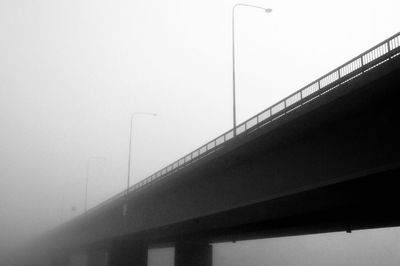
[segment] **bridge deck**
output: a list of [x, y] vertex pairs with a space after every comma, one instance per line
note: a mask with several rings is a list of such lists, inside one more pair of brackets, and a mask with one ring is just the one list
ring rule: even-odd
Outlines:
[[[243, 137], [240, 135], [247, 135], [266, 126], [271, 122], [284, 116], [292, 111], [305, 105], [328, 92], [335, 89], [352, 80], [362, 77], [364, 74], [383, 63], [399, 55], [400, 51], [400, 33], [396, 34], [328, 73], [288, 96], [282, 100], [252, 117], [240, 124], [234, 129], [228, 131], [172, 163], [146, 178], [130, 187], [128, 193], [133, 193], [172, 175], [208, 156], [220, 149], [231, 143], [234, 137], [234, 131], [236, 131], [236, 137]], [[96, 206], [92, 210], [100, 208], [104, 205], [117, 199], [126, 196], [127, 191], [125, 190]]]

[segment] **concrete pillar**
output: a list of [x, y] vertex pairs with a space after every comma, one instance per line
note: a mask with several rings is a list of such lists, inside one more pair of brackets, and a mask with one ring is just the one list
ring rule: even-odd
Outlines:
[[147, 256], [148, 254], [147, 245], [140, 243], [135, 243], [128, 241], [118, 241], [112, 245], [108, 254], [108, 266], [147, 266]]
[[175, 266], [212, 266], [212, 246], [208, 243], [204, 242], [179, 242], [175, 244]]

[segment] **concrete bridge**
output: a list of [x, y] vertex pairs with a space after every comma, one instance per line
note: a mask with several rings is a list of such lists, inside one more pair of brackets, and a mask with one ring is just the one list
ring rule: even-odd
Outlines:
[[147, 266], [147, 248], [158, 246], [175, 246], [175, 266], [210, 266], [212, 262], [212, 249], [209, 243], [279, 236], [394, 226], [400, 225], [399, 201], [400, 153], [399, 101], [400, 97], [400, 34], [396, 34], [241, 124], [235, 129], [227, 132], [161, 170], [151, 176], [77, 218], [53, 230], [31, 244], [25, 255], [26, 265], [69, 265], [72, 254], [86, 254], [86, 265], [124, 266], [128, 265]]

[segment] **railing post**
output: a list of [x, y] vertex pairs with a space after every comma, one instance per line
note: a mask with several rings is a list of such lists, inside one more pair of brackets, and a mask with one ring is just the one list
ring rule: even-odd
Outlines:
[[364, 73], [364, 58], [363, 60], [364, 55], [361, 55], [361, 65], [362, 73]]
[[284, 104], [284, 113], [286, 114], [287, 113], [286, 106], [287, 108], [286, 100], [287, 99], [283, 100]]
[[389, 56], [389, 58], [390, 60], [392, 55], [391, 54], [390, 44], [390, 40], [388, 40], [386, 44], [387, 44], [387, 48]]

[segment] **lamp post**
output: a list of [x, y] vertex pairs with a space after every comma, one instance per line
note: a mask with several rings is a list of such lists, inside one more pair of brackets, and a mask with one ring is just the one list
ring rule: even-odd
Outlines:
[[235, 9], [240, 6], [247, 7], [255, 8], [263, 10], [267, 13], [271, 13], [273, 9], [269, 8], [266, 8], [258, 6], [247, 4], [237, 3], [239, 4], [235, 4], [232, 8], [232, 64], [233, 70], [232, 68], [233, 88], [233, 133], [235, 137], [236, 135], [236, 90], [235, 69], [235, 28], [234, 30], [235, 22]]
[[93, 156], [89, 158], [88, 157], [86, 168], [86, 178], [85, 195], [85, 202], [84, 207], [85, 213], [87, 212], [87, 208], [88, 192], [88, 185], [89, 177], [90, 165], [91, 161], [95, 159], [103, 160], [107, 159], [105, 157]]
[[138, 115], [142, 115], [157, 116], [157, 114], [156, 113], [144, 112], [135, 112], [131, 115], [130, 128], [130, 134], [129, 145], [128, 164], [128, 170], [127, 183], [127, 187], [126, 194], [128, 195], [130, 185], [131, 167], [131, 158], [132, 142], [133, 124], [134, 117]]

